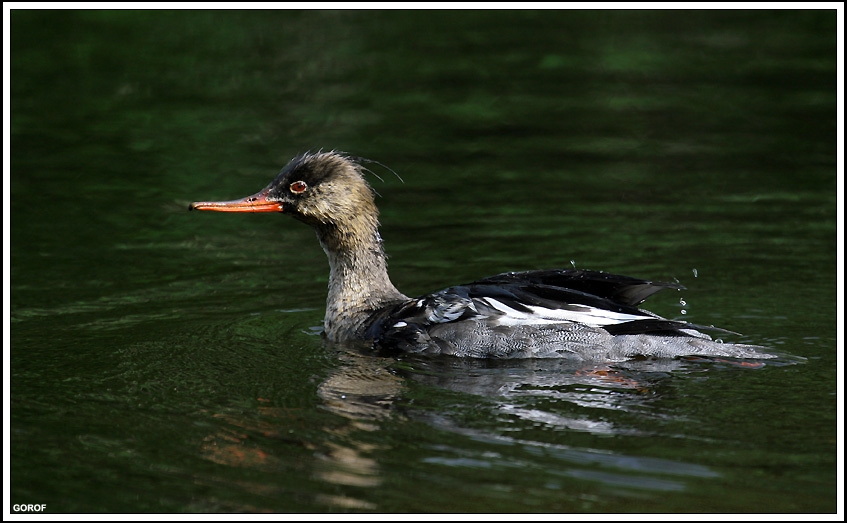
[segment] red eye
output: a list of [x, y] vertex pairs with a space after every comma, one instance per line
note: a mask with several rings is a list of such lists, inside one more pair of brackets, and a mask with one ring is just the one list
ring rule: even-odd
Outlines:
[[299, 194], [305, 192], [308, 187], [306, 183], [302, 181], [295, 181], [290, 186], [290, 190], [292, 193]]

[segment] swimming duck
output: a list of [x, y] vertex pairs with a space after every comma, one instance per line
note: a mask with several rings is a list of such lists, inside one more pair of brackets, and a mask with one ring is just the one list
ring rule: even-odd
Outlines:
[[389, 279], [373, 191], [364, 177], [363, 161], [338, 151], [302, 154], [285, 166], [269, 185], [256, 194], [238, 200], [191, 203], [189, 210], [229, 212], [274, 212], [286, 214], [313, 227], [329, 261], [330, 272], [323, 334], [332, 342], [365, 341], [379, 349], [480, 358], [520, 358], [561, 357], [599, 361], [619, 361], [637, 357], [670, 358], [684, 356], [730, 357], [759, 359], [772, 357], [759, 346], [716, 342], [702, 330], [715, 329], [667, 319], [637, 307], [647, 298], [662, 289], [683, 289], [680, 285], [645, 280], [582, 269], [540, 270], [504, 273], [411, 299], [399, 291]]

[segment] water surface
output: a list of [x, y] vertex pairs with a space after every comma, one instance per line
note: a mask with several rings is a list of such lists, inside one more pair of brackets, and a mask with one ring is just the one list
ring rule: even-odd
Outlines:
[[[841, 347], [836, 340], [836, 81], [835, 12], [365, 11], [16, 11], [12, 11], [11, 111], [11, 503], [47, 503], [47, 512], [533, 512], [830, 513], [836, 511], [836, 379]], [[559, 361], [490, 362], [377, 356], [326, 344], [319, 335], [329, 270], [312, 231], [285, 216], [186, 213], [188, 201], [243, 197], [263, 187], [292, 156], [316, 148], [337, 149], [380, 161], [398, 173], [374, 168], [392, 281], [409, 296], [505, 271], [575, 266], [682, 283], [688, 290], [658, 294], [646, 304], [654, 312], [743, 333], [731, 340], [765, 345], [805, 361], [746, 368], [728, 362], [644, 361], [586, 367]]]

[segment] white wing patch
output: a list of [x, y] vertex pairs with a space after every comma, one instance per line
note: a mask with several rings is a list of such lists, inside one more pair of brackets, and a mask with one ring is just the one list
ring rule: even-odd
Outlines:
[[580, 310], [550, 309], [538, 306], [525, 305], [533, 312], [524, 312], [518, 311], [492, 298], [478, 298], [494, 308], [504, 313], [504, 316], [496, 318], [497, 324], [505, 326], [536, 324], [552, 324], [566, 322], [573, 322], [597, 327], [622, 323], [635, 320], [650, 319], [649, 315], [636, 315], [611, 311], [588, 306], [574, 305]]

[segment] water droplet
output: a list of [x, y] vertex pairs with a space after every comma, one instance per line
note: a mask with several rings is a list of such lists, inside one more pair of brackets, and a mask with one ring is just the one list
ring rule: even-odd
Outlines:
[[696, 268], [693, 268], [692, 271], [695, 278], [698, 276], [698, 272]]
[[687, 313], [688, 312], [684, 309], [682, 309], [681, 312], [682, 315], [686, 315]]
[[575, 260], [570, 260], [571, 265], [575, 268], [576, 267], [576, 263]]
[[686, 306], [687, 304], [685, 300], [684, 299], [680, 299], [679, 302], [681, 306]]

